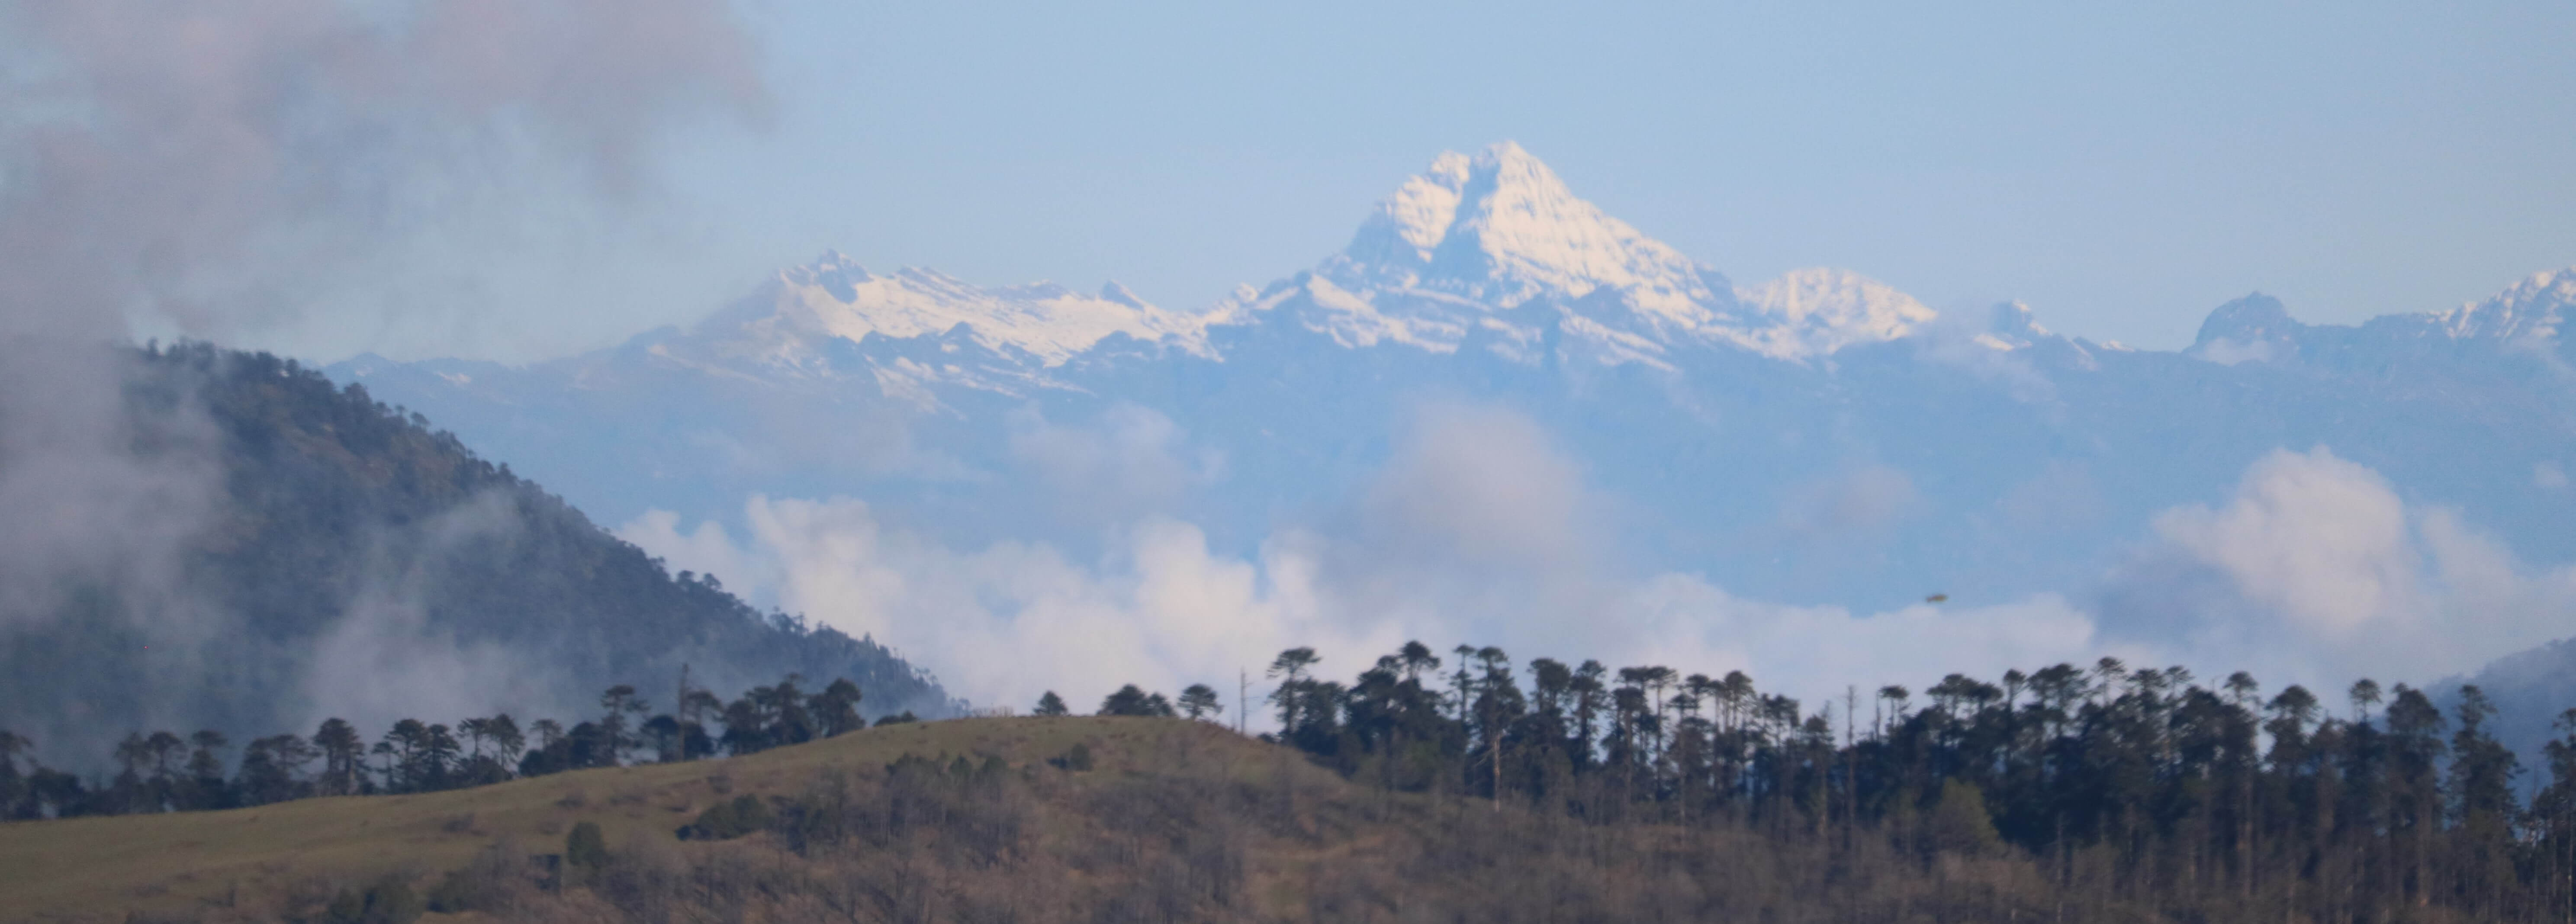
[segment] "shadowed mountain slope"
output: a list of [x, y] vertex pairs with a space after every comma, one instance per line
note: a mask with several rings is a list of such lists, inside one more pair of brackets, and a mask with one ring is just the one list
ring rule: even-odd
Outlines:
[[557, 496], [467, 451], [456, 438], [288, 360], [192, 345], [125, 356], [136, 453], [203, 474], [199, 502], [165, 514], [181, 540], [169, 571], [147, 580], [59, 579], [47, 606], [0, 621], [0, 726], [33, 739], [47, 764], [77, 768], [105, 762], [108, 742], [136, 729], [221, 730], [237, 740], [285, 731], [308, 733], [321, 716], [344, 715], [370, 735], [399, 716], [441, 721], [497, 710], [544, 714], [584, 711], [606, 686], [632, 683], [653, 700], [689, 668], [694, 683], [725, 694], [793, 672], [821, 680], [847, 676], [867, 691], [866, 711], [944, 714], [954, 706], [935, 682], [880, 645], [749, 608], [712, 579], [666, 573], [661, 563], [596, 526]]

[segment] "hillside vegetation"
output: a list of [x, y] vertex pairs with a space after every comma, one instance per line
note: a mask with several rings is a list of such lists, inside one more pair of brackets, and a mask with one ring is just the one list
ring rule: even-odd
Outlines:
[[[1231, 809], [1237, 799], [1299, 801], [1308, 825], [1351, 810], [1355, 789], [1285, 749], [1252, 741], [1207, 723], [1131, 718], [1022, 718], [890, 725], [744, 757], [578, 771], [464, 790], [412, 795], [320, 798], [238, 810], [0, 823], [0, 920], [121, 920], [138, 913], [150, 918], [226, 920], [328, 919], [327, 903], [345, 888], [361, 892], [398, 875], [427, 897], [455, 870], [480, 870], [481, 913], [512, 919], [621, 918], [631, 880], [648, 873], [655, 889], [694, 888], [694, 896], [653, 895], [648, 902], [704, 910], [739, 902], [794, 919], [818, 900], [829, 863], [898, 856], [922, 864], [908, 901], [943, 904], [1036, 882], [1030, 867], [1064, 863], [1063, 851], [1106, 851], [1108, 876], [1082, 876], [1093, 888], [1117, 881], [1114, 869], [1169, 850], [1174, 838], [1220, 846], [1230, 876], [1251, 868], [1243, 851], [1259, 839], [1277, 857], [1278, 832], [1259, 834]], [[846, 811], [893, 798], [893, 814], [827, 834], [821, 822], [724, 841], [682, 841], [676, 833], [711, 808], [752, 796], [766, 806], [819, 808], [818, 790]], [[598, 825], [611, 858], [588, 885], [546, 874], [541, 856], [562, 854], [569, 831], [584, 822]], [[888, 769], [906, 755], [945, 759], [926, 767], [929, 793], [888, 793], [924, 782]], [[859, 841], [899, 833], [909, 846], [876, 851], [818, 849], [830, 837]], [[1080, 746], [1075, 770], [1054, 766]], [[962, 757], [971, 769], [952, 779], [951, 764]], [[1224, 891], [1249, 896], [1251, 887], [1237, 882]]]
[[[2160, 896], [2119, 897], [2099, 878], [2132, 874], [2080, 857], [2077, 881], [2060, 887], [2055, 864], [1999, 844], [1977, 790], [1953, 784], [1926, 812], [1858, 826], [1643, 810], [1585, 819], [1525, 802], [1375, 788], [1316, 765], [1293, 749], [1237, 736], [1211, 723], [1153, 717], [970, 719], [890, 726], [722, 761], [589, 770], [435, 795], [314, 799], [250, 810], [0, 824], [0, 920], [550, 920], [555, 921], [1781, 921], [2134, 921], [2235, 919], [2159, 913]], [[2415, 911], [2407, 920], [2472, 920], [2438, 907]]]
[[686, 665], [696, 685], [726, 696], [794, 672], [818, 681], [845, 677], [869, 690], [869, 712], [947, 714], [955, 705], [934, 682], [882, 646], [782, 614], [756, 612], [710, 576], [667, 573], [662, 563], [599, 527], [554, 494], [470, 453], [451, 435], [289, 360], [198, 345], [131, 351], [123, 359], [133, 456], [207, 472], [202, 516], [172, 510], [173, 529], [186, 528], [168, 586], [148, 589], [106, 581], [56, 588], [48, 611], [0, 613], [0, 727], [32, 741], [37, 759], [76, 770], [103, 767], [113, 742], [134, 731], [214, 729], [237, 742], [282, 732], [309, 733], [322, 716], [345, 716], [370, 734], [403, 716], [446, 722], [470, 711], [564, 712], [586, 707], [604, 687], [631, 683], [649, 694], [672, 689]]

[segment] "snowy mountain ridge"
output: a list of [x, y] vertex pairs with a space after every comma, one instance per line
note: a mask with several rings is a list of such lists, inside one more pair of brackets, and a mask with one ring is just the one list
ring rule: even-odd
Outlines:
[[827, 252], [817, 263], [783, 270], [745, 301], [699, 325], [696, 334], [713, 342], [716, 355], [794, 367], [812, 362], [818, 338], [861, 342], [872, 334], [897, 339], [947, 334], [962, 326], [973, 341], [997, 352], [1020, 352], [1044, 367], [1056, 367], [1114, 334], [1167, 345], [1195, 354], [1210, 355], [1204, 338], [1208, 315], [1167, 311], [1144, 302], [1114, 281], [1092, 296], [1049, 283], [993, 288], [979, 287], [931, 269], [909, 268], [877, 276], [839, 252]]
[[[1932, 334], [1938, 314], [1903, 291], [1848, 270], [1812, 267], [1743, 287], [1576, 196], [1550, 168], [1519, 145], [1504, 141], [1473, 155], [1445, 152], [1375, 206], [1345, 247], [1310, 269], [1197, 310], [1163, 309], [1112, 281], [1091, 295], [1049, 283], [984, 288], [922, 267], [876, 275], [838, 252], [776, 274], [752, 294], [688, 330], [650, 333], [637, 342], [665, 363], [780, 385], [871, 379], [879, 392], [927, 409], [944, 406], [939, 385], [1019, 397], [1056, 389], [1083, 390], [1064, 370], [1098, 352], [1106, 362], [1133, 352], [1226, 362], [1229, 347], [1267, 325], [1305, 331], [1346, 349], [1406, 348], [1444, 356], [1470, 350], [1525, 367], [1631, 365], [1672, 373], [1715, 353], [1810, 365], [1851, 347]], [[2556, 334], [2576, 295], [2576, 269], [2535, 274], [2490, 299], [2448, 311], [2386, 316], [2356, 327], [2302, 324], [2268, 296], [2253, 295], [2215, 310], [2185, 355], [2217, 363], [2327, 361], [2403, 342], [2487, 341], [2568, 352]], [[1964, 341], [2001, 353], [2057, 342], [2079, 357], [2098, 345], [2051, 334], [2016, 304], [1966, 324]]]
[[1752, 288], [1737, 289], [1724, 276], [1577, 198], [1546, 165], [1508, 141], [1474, 155], [1445, 152], [1376, 207], [1343, 252], [1262, 290], [1248, 287], [1202, 311], [1178, 311], [1149, 304], [1113, 281], [1092, 296], [1048, 283], [986, 288], [920, 267], [875, 275], [839, 252], [780, 272], [756, 292], [677, 337], [656, 334], [655, 354], [675, 362], [825, 379], [858, 373], [832, 344], [939, 339], [939, 354], [872, 357], [870, 374], [890, 391], [916, 391], [911, 384], [940, 378], [1015, 393], [1052, 383], [1053, 371], [1111, 338], [1222, 362], [1210, 334], [1224, 327], [1262, 324], [1278, 314], [1347, 348], [1401, 345], [1445, 355], [1473, 342], [1516, 363], [1541, 365], [1550, 351], [1609, 365], [1633, 362], [1670, 370], [1674, 351], [1719, 346], [1797, 362], [1828, 355], [1848, 345], [1902, 338], [1933, 318], [1934, 311], [1892, 287], [1842, 269], [1803, 269]]
[[2576, 267], [2533, 274], [2487, 300], [2421, 316], [2400, 315], [2396, 318], [2420, 317], [2425, 334], [2445, 335], [2453, 339], [2491, 339], [2503, 341], [2557, 341], [2561, 326], [2571, 309], [2576, 309]]

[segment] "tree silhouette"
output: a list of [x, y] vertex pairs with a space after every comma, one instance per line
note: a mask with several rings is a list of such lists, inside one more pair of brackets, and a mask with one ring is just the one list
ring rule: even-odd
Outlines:
[[1170, 717], [1177, 714], [1171, 703], [1160, 693], [1148, 694], [1135, 684], [1127, 684], [1105, 697], [1097, 714], [1104, 716], [1125, 716]]
[[2350, 688], [2348, 697], [2354, 709], [2358, 722], [2363, 725], [2369, 725], [2371, 708], [2383, 701], [2383, 694], [2380, 685], [2372, 679], [2364, 678], [2355, 682]]
[[185, 795], [180, 801], [190, 809], [211, 809], [228, 807], [231, 801], [224, 778], [225, 763], [220, 753], [228, 744], [226, 737], [215, 730], [200, 730], [190, 736], [189, 743], [193, 746], [185, 765], [186, 778]]
[[1321, 660], [1312, 647], [1298, 647], [1282, 651], [1267, 669], [1264, 675], [1281, 681], [1270, 697], [1272, 703], [1279, 709], [1280, 721], [1283, 734], [1298, 727], [1298, 708], [1306, 693], [1304, 687], [1309, 671]]
[[1063, 700], [1052, 689], [1044, 692], [1033, 709], [1033, 714], [1042, 717], [1058, 717], [1067, 715], [1069, 711]]
[[330, 718], [321, 723], [312, 739], [312, 744], [321, 754], [325, 763], [320, 787], [324, 795], [349, 795], [361, 791], [360, 775], [365, 745], [352, 725], [340, 718]]
[[822, 736], [828, 737], [865, 728], [865, 722], [856, 709], [863, 698], [857, 686], [845, 678], [835, 680], [811, 698], [809, 708]]
[[499, 713], [484, 721], [484, 733], [490, 740], [494, 749], [494, 759], [505, 767], [516, 765], [525, 749], [526, 743], [524, 735], [515, 721], [508, 713]]
[[1185, 688], [1179, 696], [1178, 703], [1181, 712], [1189, 718], [1198, 719], [1222, 713], [1223, 709], [1218, 695], [1214, 689], [1203, 683], [1195, 683]]
[[639, 729], [640, 737], [655, 750], [655, 762], [668, 763], [683, 759], [680, 753], [684, 735], [681, 724], [675, 716], [663, 713], [645, 721]]
[[641, 744], [640, 739], [630, 731], [629, 716], [643, 716], [648, 710], [648, 706], [632, 685], [618, 684], [604, 691], [600, 700], [604, 713], [599, 723], [609, 754], [608, 761], [613, 764], [621, 761], [623, 755]]
[[1417, 640], [1406, 642], [1400, 649], [1397, 656], [1407, 681], [1419, 685], [1422, 674], [1426, 671], [1439, 669], [1443, 661], [1426, 645]]

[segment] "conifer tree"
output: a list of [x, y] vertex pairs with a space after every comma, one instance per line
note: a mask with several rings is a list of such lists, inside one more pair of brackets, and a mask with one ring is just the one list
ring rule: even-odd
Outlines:
[[1181, 712], [1188, 718], [1199, 719], [1222, 713], [1223, 709], [1218, 695], [1214, 689], [1203, 683], [1195, 683], [1182, 690], [1178, 703]]
[[1044, 717], [1058, 717], [1066, 715], [1070, 712], [1063, 700], [1052, 689], [1044, 692], [1033, 709], [1033, 715]]

